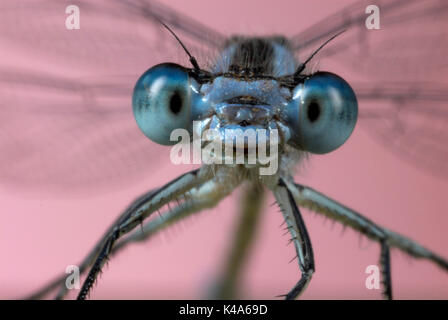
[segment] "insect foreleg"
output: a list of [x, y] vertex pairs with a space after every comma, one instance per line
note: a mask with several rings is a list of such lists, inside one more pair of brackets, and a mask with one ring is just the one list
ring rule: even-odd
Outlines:
[[185, 174], [162, 187], [156, 191], [145, 201], [136, 205], [132, 205], [133, 210], [131, 210], [118, 221], [113, 229], [101, 242], [102, 244], [97, 257], [85, 280], [78, 296], [78, 299], [85, 299], [87, 296], [98, 275], [113, 249], [116, 242], [123, 236], [131, 231], [155, 211], [167, 204], [171, 201], [175, 200], [187, 192], [200, 185], [210, 179], [210, 175], [204, 170], [197, 170]]
[[[63, 299], [66, 294], [68, 289], [65, 285], [65, 280], [68, 274], [64, 273], [55, 279], [45, 286], [29, 296], [24, 299], [31, 300], [40, 299], [42, 298], [58, 287], [60, 287], [59, 291], [55, 297], [55, 299]], [[136, 199], [132, 203], [112, 224], [109, 228], [104, 234], [101, 238], [102, 240], [112, 231], [115, 226], [123, 217], [128, 215], [130, 211], [134, 210], [139, 204], [144, 202], [151, 198], [153, 193], [158, 190], [152, 190], [147, 192]], [[82, 263], [78, 265], [80, 274], [83, 274], [86, 270], [93, 262], [101, 248], [102, 243], [100, 240], [91, 251], [87, 255], [82, 261]]]
[[392, 292], [391, 270], [390, 261], [390, 249], [388, 243], [387, 245], [387, 241], [383, 240], [382, 242], [381, 240], [381, 249], [380, 260], [382, 271], [383, 276], [383, 280], [382, 282], [384, 287], [383, 294], [385, 299], [391, 300], [393, 299]]
[[136, 229], [127, 237], [119, 241], [113, 249], [111, 254], [114, 254], [126, 247], [129, 244], [146, 240], [159, 231], [169, 226], [178, 221], [202, 210], [214, 207], [219, 203], [219, 201], [229, 194], [230, 190], [223, 190], [217, 182], [211, 180], [196, 189], [193, 189], [189, 194], [188, 198], [183, 202], [178, 205], [171, 210], [164, 213], [160, 216], [144, 224], [141, 229]]
[[381, 246], [381, 262], [383, 270], [385, 289], [385, 296], [391, 299], [392, 291], [391, 286], [389, 250], [390, 247], [395, 247], [405, 252], [414, 257], [427, 259], [435, 263], [442, 268], [448, 271], [448, 261], [412, 240], [399, 234], [380, 226], [351, 209], [320, 193], [306, 186], [295, 184], [285, 181], [298, 204], [301, 206], [326, 216], [352, 228], [364, 234], [371, 239], [380, 242]]
[[283, 296], [288, 300], [294, 299], [300, 295], [306, 288], [310, 281], [315, 270], [313, 251], [310, 239], [302, 217], [291, 191], [281, 178], [278, 185], [274, 190], [274, 195], [283, 215], [292, 237], [291, 241], [294, 243], [300, 270], [302, 274], [301, 278], [289, 293]]

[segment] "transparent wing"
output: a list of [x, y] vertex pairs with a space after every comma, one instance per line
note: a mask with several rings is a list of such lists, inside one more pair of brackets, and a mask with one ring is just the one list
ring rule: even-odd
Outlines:
[[378, 142], [382, 143], [387, 149], [404, 160], [412, 163], [438, 176], [448, 177], [448, 167], [447, 163], [448, 155], [448, 132], [447, 128], [448, 120], [448, 110], [447, 106], [448, 96], [448, 86], [435, 83], [408, 83], [404, 82], [398, 83], [385, 83], [376, 85], [356, 83], [356, 90], [361, 102], [360, 120]]
[[91, 186], [96, 191], [101, 183], [108, 187], [117, 182], [129, 182], [163, 164], [162, 157], [167, 155], [168, 150], [151, 142], [140, 133], [133, 118], [131, 105], [132, 89], [137, 79], [144, 71], [155, 64], [169, 61], [188, 65], [188, 59], [176, 41], [160, 24], [157, 19], [164, 21], [175, 30], [204, 67], [224, 37], [208, 28], [158, 3], [145, 1], [76, 1], [80, 11], [80, 30], [67, 30], [65, 23], [67, 17], [66, 8], [70, 3], [59, 1], [43, 1], [23, 2], [8, 0], [0, 3], [0, 26], [2, 35], [0, 42], [5, 49], [0, 64], [0, 181], [9, 185], [47, 187], [58, 190], [63, 185], [73, 188]]
[[[448, 83], [446, 79], [448, 64], [448, 2], [435, 0], [420, 1], [408, 0], [387, 1], [359, 1], [328, 17], [292, 38], [293, 44], [301, 55], [306, 57], [308, 52], [316, 48], [332, 35], [342, 30], [347, 30], [319, 54], [320, 69], [326, 69], [341, 74], [350, 73], [350, 80], [359, 98], [360, 116], [360, 124], [388, 149], [401, 158], [440, 176], [448, 177], [448, 148], [446, 144], [448, 133]], [[366, 28], [366, 18], [372, 14], [366, 14], [366, 9], [371, 3], [379, 7], [380, 31]]]

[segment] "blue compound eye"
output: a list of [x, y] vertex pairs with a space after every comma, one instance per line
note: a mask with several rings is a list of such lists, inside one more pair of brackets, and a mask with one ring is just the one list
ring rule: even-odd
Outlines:
[[184, 129], [191, 131], [192, 124], [190, 98], [191, 100], [190, 87], [190, 79], [186, 69], [179, 65], [168, 63], [164, 63], [153, 67], [146, 71], [138, 80], [135, 86], [133, 94], [133, 110], [135, 118], [139, 127], [146, 136], [155, 142], [164, 145], [174, 145], [177, 141], [170, 141], [171, 132], [176, 129]]
[[321, 154], [330, 152], [338, 148], [349, 138], [356, 124], [358, 108], [356, 96], [349, 84], [342, 78], [334, 74], [326, 72], [318, 72], [296, 87], [293, 92], [293, 98], [291, 102], [288, 106], [288, 121], [293, 133], [290, 143], [312, 153]]

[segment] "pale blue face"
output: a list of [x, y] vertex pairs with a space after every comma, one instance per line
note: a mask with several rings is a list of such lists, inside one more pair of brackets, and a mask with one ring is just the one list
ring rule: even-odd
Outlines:
[[133, 98], [133, 109], [137, 123], [146, 136], [158, 144], [169, 145], [177, 143], [169, 140], [173, 129], [182, 128], [192, 132], [192, 124], [194, 120], [209, 120], [210, 128], [220, 130], [239, 128], [243, 131], [249, 129], [278, 129], [280, 133], [281, 143], [290, 145], [300, 150], [321, 154], [329, 152], [339, 147], [348, 139], [354, 128], [357, 118], [357, 99], [350, 85], [344, 80], [335, 74], [324, 72], [301, 76], [295, 83], [285, 85], [284, 79], [293, 75], [298, 64], [286, 46], [271, 42], [269, 60], [262, 62], [266, 72], [260, 71], [256, 68], [237, 69], [241, 73], [234, 72], [235, 67], [236, 44], [226, 47], [206, 82], [196, 78], [191, 70], [175, 64], [166, 63], [152, 67], [141, 76], [135, 86]]

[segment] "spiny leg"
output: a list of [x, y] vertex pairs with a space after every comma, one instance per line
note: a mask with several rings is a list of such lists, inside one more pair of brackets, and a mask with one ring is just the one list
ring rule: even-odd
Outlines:
[[[190, 191], [183, 201], [179, 202], [175, 207], [168, 211], [163, 213], [154, 219], [145, 223], [141, 228], [135, 229], [132, 233], [118, 241], [111, 251], [110, 256], [112, 256], [126, 248], [129, 244], [137, 242], [144, 242], [159, 231], [189, 216], [202, 210], [216, 206], [219, 201], [226, 196], [231, 190], [221, 188], [218, 184], [211, 180], [205, 183], [198, 188]], [[84, 268], [82, 272], [80, 269], [80, 274], [93, 263], [93, 257]], [[65, 284], [61, 289], [62, 290], [67, 291]], [[130, 208], [135, 207], [134, 203]], [[83, 265], [87, 264], [85, 261]]]
[[123, 236], [131, 231], [156, 210], [169, 203], [170, 201], [175, 200], [187, 192], [203, 183], [209, 179], [209, 174], [202, 170], [196, 170], [183, 175], [167, 184], [153, 193], [147, 201], [136, 206], [126, 215], [119, 220], [113, 229], [101, 242], [101, 248], [87, 276], [77, 298], [82, 300], [86, 298], [88, 294], [103, 266], [106, 262], [116, 242]]
[[[48, 284], [34, 293], [24, 299], [30, 300], [34, 300], [42, 298], [52, 291], [58, 287], [60, 287], [59, 291], [55, 298], [56, 299], [62, 299], [66, 294], [68, 289], [65, 285], [65, 281], [67, 274], [63, 273]], [[131, 205], [122, 213], [108, 229], [100, 239], [103, 239], [112, 231], [115, 226], [123, 217], [128, 215], [128, 214], [142, 203], [143, 203], [152, 197], [153, 193], [158, 190], [151, 190], [133, 201]], [[101, 248], [102, 242], [98, 242], [95, 246], [87, 255], [82, 261], [82, 263], [78, 265], [80, 274], [84, 273], [87, 268], [92, 264], [98, 253]]]
[[371, 239], [380, 242], [381, 246], [381, 261], [384, 278], [385, 294], [385, 298], [391, 298], [392, 294], [390, 268], [389, 248], [392, 246], [401, 250], [416, 258], [421, 258], [430, 260], [442, 268], [448, 271], [448, 261], [410, 239], [378, 225], [351, 209], [346, 207], [332, 199], [306, 186], [297, 184], [284, 180], [299, 205], [326, 216], [352, 228], [364, 234]]
[[381, 241], [381, 247], [380, 262], [382, 269], [383, 281], [382, 281], [384, 289], [383, 292], [385, 299], [391, 300], [393, 299], [392, 292], [391, 270], [390, 263], [390, 250], [389, 245], [385, 242], [387, 241]]
[[114, 247], [111, 253], [113, 255], [125, 248], [129, 244], [137, 242], [145, 241], [157, 232], [171, 225], [176, 222], [202, 210], [216, 206], [220, 200], [227, 196], [231, 191], [230, 189], [224, 188], [219, 184], [212, 180], [204, 184], [200, 187], [191, 191], [185, 201], [186, 202], [181, 203], [168, 212], [162, 213], [162, 215], [144, 224], [141, 229], [136, 229], [128, 236], [120, 240]]
[[[171, 210], [144, 224], [141, 229], [139, 228], [135, 230], [128, 236], [120, 240], [112, 250], [111, 257], [132, 243], [145, 241], [157, 232], [190, 215], [198, 212], [204, 209], [213, 207], [224, 197], [231, 191], [225, 190], [213, 181], [209, 181], [197, 189], [191, 190], [183, 202], [180, 203]], [[58, 286], [62, 286], [56, 298], [62, 299], [68, 291], [65, 285], [66, 274], [63, 274], [50, 284], [28, 299], [36, 299], [44, 295]], [[79, 266], [80, 274], [83, 274], [88, 267], [92, 264], [98, 253], [101, 243], [100, 241], [95, 247], [87, 256]], [[120, 217], [122, 217], [132, 210], [138, 207], [142, 202], [147, 201], [154, 191], [150, 191], [133, 202], [128, 208]]]
[[242, 196], [241, 212], [239, 214], [240, 218], [231, 248], [229, 256], [225, 265], [224, 270], [217, 283], [217, 288], [213, 294], [213, 298], [220, 299], [235, 299], [238, 294], [238, 281], [249, 251], [252, 244], [255, 238], [261, 215], [261, 209], [263, 201], [264, 191], [263, 186], [258, 183], [251, 183], [244, 192]]
[[300, 295], [306, 288], [310, 281], [315, 270], [313, 250], [311, 243], [305, 224], [291, 192], [281, 178], [274, 192], [275, 198], [281, 210], [292, 237], [291, 241], [294, 243], [300, 270], [302, 274], [300, 279], [290, 292], [284, 296], [288, 300], [294, 299]]

